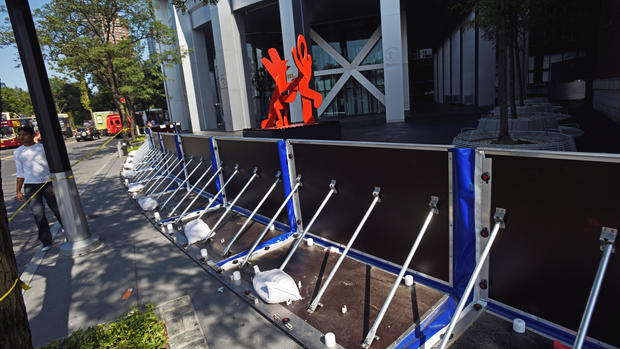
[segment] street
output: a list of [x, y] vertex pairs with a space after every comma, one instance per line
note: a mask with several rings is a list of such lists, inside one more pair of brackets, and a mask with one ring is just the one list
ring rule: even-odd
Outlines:
[[[20, 275], [28, 263], [34, 255], [42, 246], [38, 238], [38, 234], [34, 219], [31, 214], [30, 208], [26, 206], [9, 224], [14, 250]], [[17, 200], [15, 192], [16, 186], [15, 176], [16, 172], [12, 154], [16, 148], [11, 149], [4, 149], [0, 150], [2, 186], [7, 213], [9, 217], [20, 207], [21, 203]], [[74, 175], [79, 191], [96, 172], [110, 159], [110, 155], [116, 152], [117, 141], [114, 140], [94, 154], [90, 158], [79, 163], [73, 170]], [[84, 142], [76, 142], [74, 138], [67, 139], [66, 145], [71, 164], [73, 164], [94, 150], [109, 139], [107, 136], [97, 140]], [[57, 221], [50, 209], [46, 207], [46, 215], [51, 226]], [[64, 241], [64, 237], [58, 236], [55, 241]]]

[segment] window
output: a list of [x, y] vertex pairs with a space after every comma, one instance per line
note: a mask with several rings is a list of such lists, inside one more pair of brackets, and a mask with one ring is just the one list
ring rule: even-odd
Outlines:
[[120, 120], [115, 120], [115, 124], [118, 125], [120, 125]]

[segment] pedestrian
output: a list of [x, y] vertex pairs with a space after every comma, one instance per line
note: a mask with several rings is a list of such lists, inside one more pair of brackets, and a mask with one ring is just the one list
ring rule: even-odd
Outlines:
[[[29, 126], [23, 126], [18, 129], [18, 138], [22, 145], [14, 151], [14, 160], [16, 168], [17, 183], [16, 188], [18, 201], [23, 202], [33, 196], [41, 186], [44, 186], [29, 203], [30, 208], [35, 220], [39, 233], [39, 239], [43, 245], [41, 251], [45, 252], [51, 248], [52, 242], [52, 237], [43, 204], [44, 197], [47, 204], [57, 218], [60, 224], [62, 224], [60, 215], [54, 193], [53, 184], [48, 181], [50, 174], [46, 158], [44, 149], [42, 144], [34, 142], [35, 132], [33, 128]], [[24, 192], [22, 195], [22, 186]]]

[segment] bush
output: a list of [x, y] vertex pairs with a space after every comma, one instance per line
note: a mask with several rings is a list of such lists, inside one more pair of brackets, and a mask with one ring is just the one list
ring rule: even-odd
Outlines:
[[153, 304], [146, 304], [144, 308], [132, 307], [127, 313], [122, 315], [114, 323], [103, 324], [90, 327], [84, 330], [80, 329], [74, 332], [67, 338], [60, 340], [56, 340], [41, 348], [44, 349], [70, 349], [121, 348], [147, 348], [158, 349], [166, 347], [167, 339], [166, 332], [163, 323], [156, 317]]

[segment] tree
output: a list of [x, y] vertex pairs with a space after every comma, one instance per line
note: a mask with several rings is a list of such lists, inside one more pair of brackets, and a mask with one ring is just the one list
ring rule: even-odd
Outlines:
[[[32, 348], [31, 334], [26, 310], [21, 291], [21, 282], [17, 280], [17, 283], [4, 300], [0, 301], [0, 327], [3, 329], [0, 332], [0, 348]], [[7, 215], [2, 188], [2, 180], [0, 176], [0, 291], [0, 296], [12, 288], [19, 276], [9, 229]]]
[[33, 108], [28, 91], [23, 90], [17, 87], [13, 88], [3, 86], [1, 87], [2, 101], [2, 111], [15, 113], [27, 116], [33, 115]]
[[[128, 116], [133, 119], [133, 100], [144, 96], [143, 90], [150, 88], [141, 71], [144, 61], [143, 55], [146, 40], [154, 40], [161, 43], [170, 49], [155, 54], [151, 59], [159, 65], [167, 63], [179, 62], [181, 54], [173, 31], [154, 18], [151, 3], [144, 0], [53, 0], [36, 11], [38, 23], [40, 41], [44, 46], [46, 52], [58, 71], [68, 72], [78, 81], [87, 75], [91, 81], [99, 83], [98, 88], [109, 91], [117, 110], [123, 113], [124, 107], [121, 99], [127, 100]], [[126, 119], [122, 116], [123, 128], [127, 130]], [[123, 138], [128, 141], [126, 131]]]
[[49, 79], [56, 106], [57, 113], [65, 113], [69, 114], [75, 126], [76, 125], [82, 125], [83, 122], [91, 119], [91, 115], [89, 111], [82, 106], [82, 96], [81, 83], [74, 82], [70, 82], [63, 78], [53, 77]]

